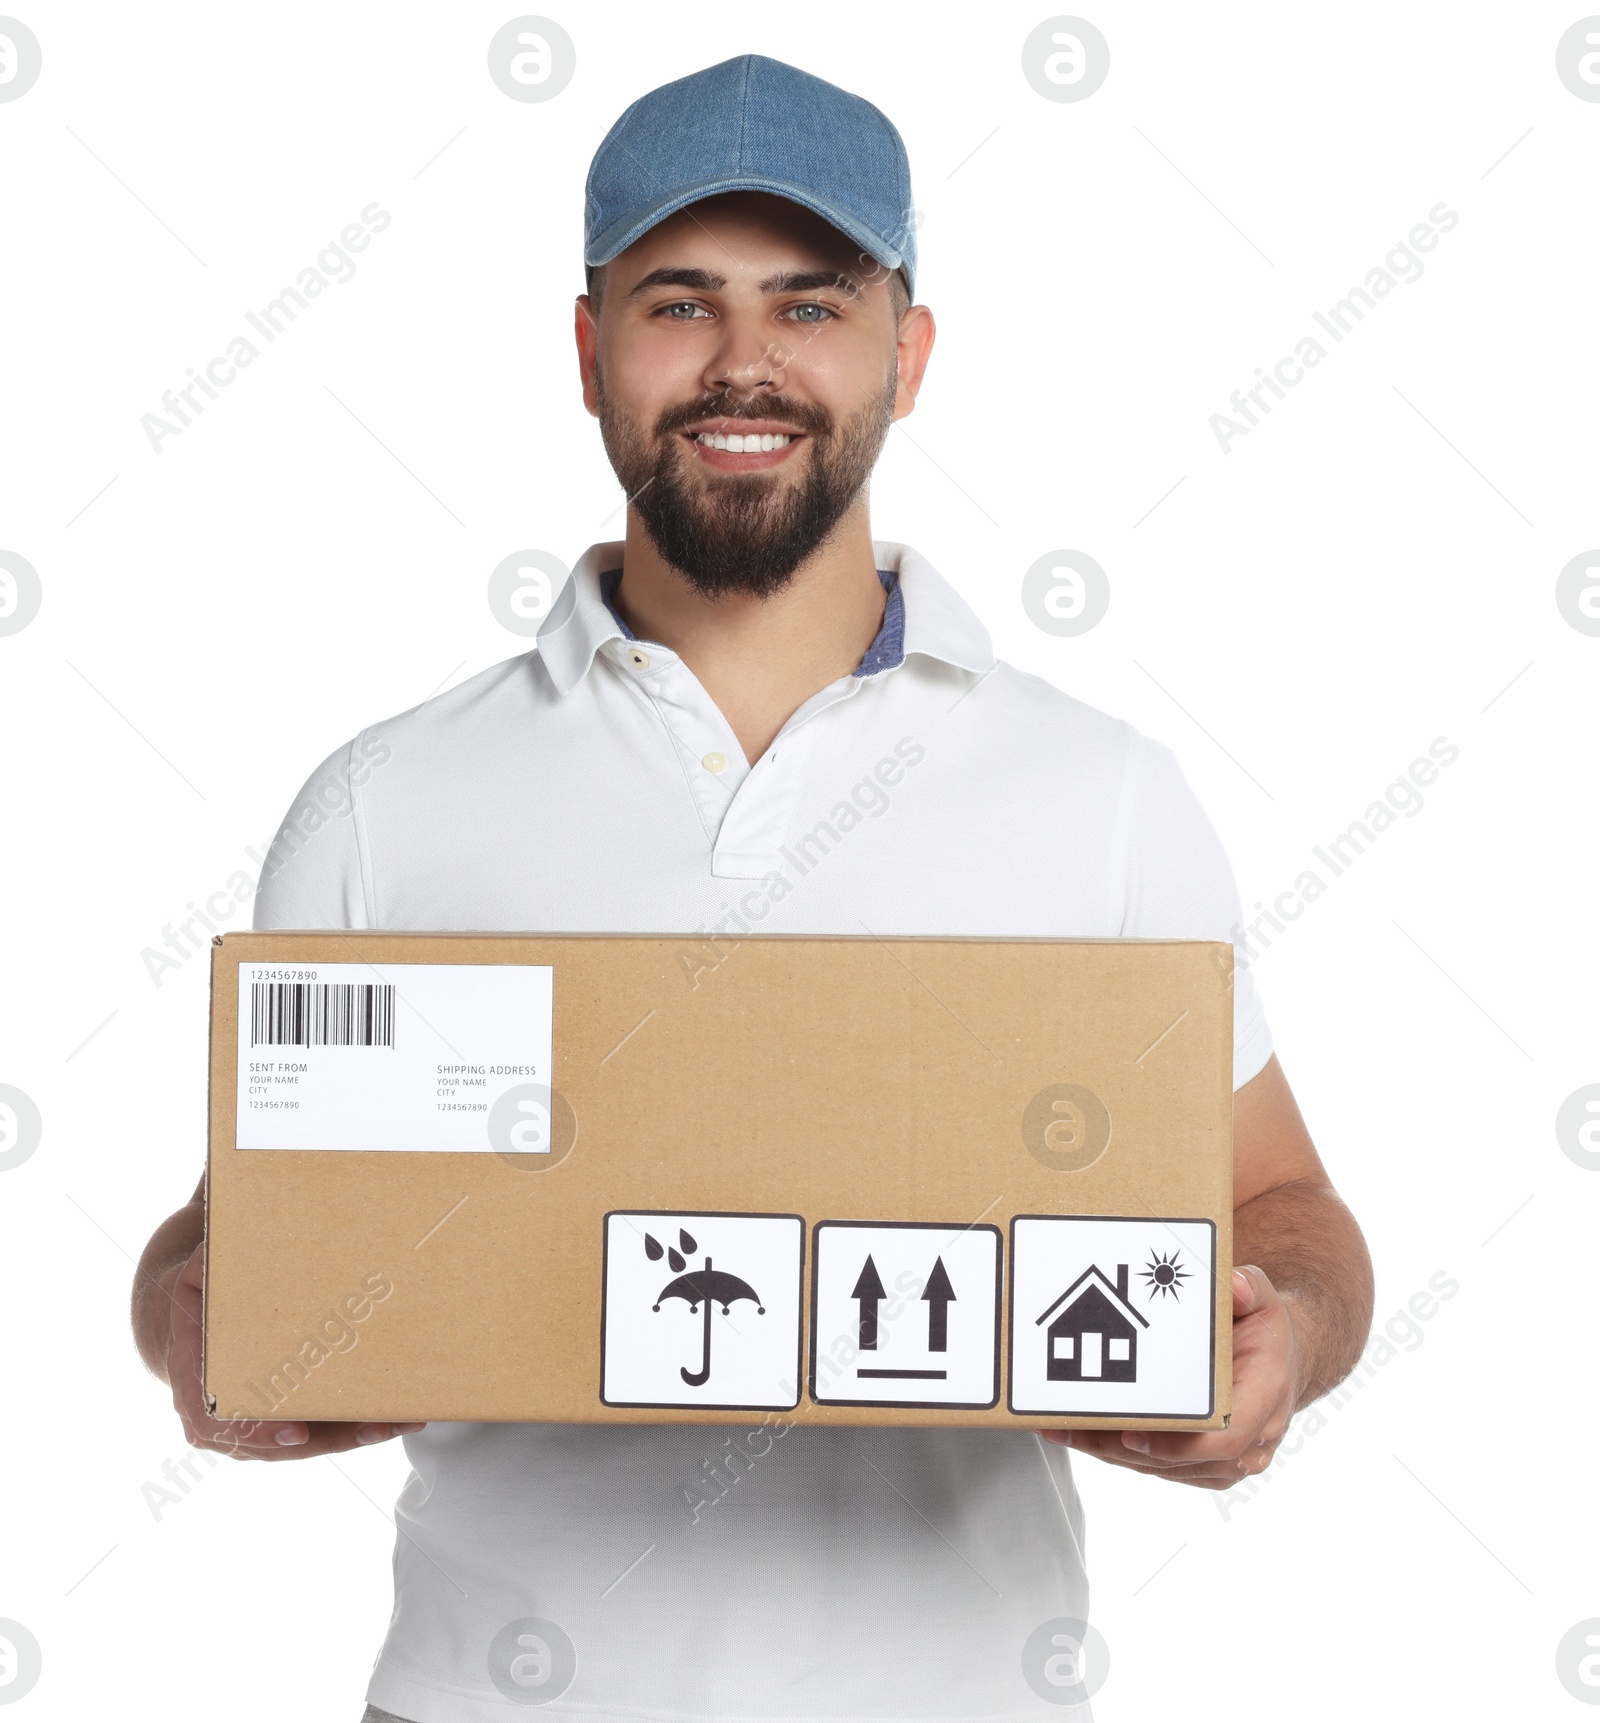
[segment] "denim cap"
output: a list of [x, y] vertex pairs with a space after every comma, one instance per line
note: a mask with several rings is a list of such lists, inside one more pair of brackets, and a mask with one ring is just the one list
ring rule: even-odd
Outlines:
[[909, 165], [904, 145], [892, 122], [871, 103], [787, 64], [759, 55], [745, 54], [662, 86], [635, 101], [618, 119], [593, 157], [586, 184], [584, 262], [592, 267], [608, 263], [656, 224], [693, 202], [725, 192], [746, 190], [772, 193], [814, 211], [888, 270], [903, 268], [914, 297], [916, 254]]

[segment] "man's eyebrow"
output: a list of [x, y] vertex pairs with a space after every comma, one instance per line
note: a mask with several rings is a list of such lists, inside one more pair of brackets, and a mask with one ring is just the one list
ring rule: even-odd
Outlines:
[[861, 286], [844, 272], [836, 269], [814, 269], [816, 270], [786, 272], [768, 278], [760, 283], [760, 291], [766, 294], [777, 294], [831, 287], [852, 295], [861, 292]]
[[720, 290], [727, 285], [725, 277], [700, 268], [668, 266], [656, 269], [646, 275], [630, 289], [626, 297], [631, 298], [663, 286], [681, 287], [694, 291], [707, 292]]
[[[759, 285], [759, 291], [768, 295], [833, 288], [853, 296], [860, 293], [862, 287], [844, 272], [835, 268], [783, 272], [765, 279]], [[727, 287], [727, 278], [706, 269], [683, 266], [664, 266], [648, 273], [628, 291], [627, 298], [632, 298], [662, 287], [676, 287], [696, 292], [715, 292]]]

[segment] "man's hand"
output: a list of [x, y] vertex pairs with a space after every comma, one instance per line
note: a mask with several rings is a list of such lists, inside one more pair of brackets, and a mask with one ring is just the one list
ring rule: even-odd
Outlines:
[[206, 1412], [201, 1373], [203, 1247], [196, 1247], [181, 1266], [161, 1277], [159, 1283], [170, 1299], [170, 1330], [166, 1356], [167, 1376], [188, 1443], [195, 1448], [228, 1454], [237, 1459], [284, 1460], [345, 1451], [421, 1430], [424, 1424], [265, 1421], [257, 1422], [215, 1419]]
[[1234, 1252], [1262, 1264], [1233, 1271], [1233, 1412], [1227, 1431], [1196, 1433], [1076, 1431], [1040, 1432], [1051, 1439], [1128, 1468], [1211, 1489], [1225, 1489], [1268, 1466], [1294, 1412], [1328, 1392], [1353, 1369], [1370, 1328], [1373, 1300], [1372, 1269], [1361, 1231], [1329, 1181], [1275, 1055], [1234, 1094]]
[[1054, 1430], [1040, 1432], [1046, 1438], [1122, 1466], [1204, 1488], [1223, 1490], [1268, 1467], [1298, 1403], [1304, 1379], [1304, 1359], [1291, 1308], [1259, 1267], [1236, 1268], [1233, 1274], [1233, 1412], [1228, 1430], [1190, 1434], [1147, 1431]]

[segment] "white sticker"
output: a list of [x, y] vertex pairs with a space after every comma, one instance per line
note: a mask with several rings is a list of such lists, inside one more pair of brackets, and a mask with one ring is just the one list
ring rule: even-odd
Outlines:
[[803, 1223], [799, 1216], [616, 1211], [605, 1218], [600, 1398], [608, 1405], [708, 1407], [718, 1409], [793, 1408], [799, 1400]]
[[1214, 1225], [1208, 1220], [1028, 1216], [1013, 1220], [1009, 1407], [1013, 1412], [1208, 1418], [1213, 1411]]
[[987, 1407], [997, 1403], [1001, 1256], [1000, 1235], [997, 1227], [906, 1223], [821, 1222], [814, 1234], [811, 1366], [811, 1395], [818, 1403]]
[[550, 1094], [553, 1053], [553, 970], [548, 965], [344, 964], [241, 964], [239, 969], [237, 1149], [551, 1153]]

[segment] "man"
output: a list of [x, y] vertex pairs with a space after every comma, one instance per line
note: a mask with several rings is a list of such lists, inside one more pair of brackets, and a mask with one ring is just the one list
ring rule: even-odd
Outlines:
[[[893, 421], [911, 413], [935, 341], [932, 315], [915, 304], [909, 173], [898, 133], [867, 103], [782, 64], [750, 55], [662, 88], [627, 110], [589, 172], [585, 259], [592, 273], [575, 322], [583, 392], [629, 500], [625, 540], [587, 551], [540, 631], [537, 649], [373, 729], [329, 758], [295, 804], [343, 813], [289, 824], [263, 876], [256, 926], [646, 932], [1227, 938], [1239, 911], [1227, 860], [1166, 747], [995, 659], [978, 618], [917, 552], [870, 538], [867, 481]], [[1234, 1419], [1228, 1431], [1195, 1435], [790, 1427], [749, 1470], [718, 1471], [720, 1430], [690, 1426], [220, 1424], [204, 1415], [198, 1388], [202, 1191], [152, 1239], [135, 1293], [138, 1338], [197, 1445], [266, 1460], [312, 1456], [404, 1434], [414, 1471], [397, 1505], [396, 1612], [368, 1692], [373, 1716], [441, 1723], [515, 1715], [489, 1667], [491, 1641], [509, 1621], [532, 1615], [558, 1622], [577, 1650], [577, 1676], [550, 1714], [682, 1720], [1055, 1718], [1023, 1678], [1021, 1647], [1042, 1621], [1088, 1615], [1081, 1518], [1067, 1447], [1149, 1474], [1218, 1489], [1266, 1466], [1293, 1413], [1353, 1366], [1370, 1320], [1370, 1273], [1359, 1230], [1329, 1184], [1275, 1058], [1247, 968], [1235, 980], [1236, 1254]], [[827, 829], [802, 875], [790, 841]], [[864, 805], [851, 792], [864, 781], [896, 787]]]

